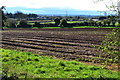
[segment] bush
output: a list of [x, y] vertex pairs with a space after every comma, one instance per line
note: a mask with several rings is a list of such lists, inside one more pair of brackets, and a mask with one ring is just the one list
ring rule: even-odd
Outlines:
[[118, 20], [118, 25], [120, 28], [120, 20]]
[[88, 22], [84, 22], [83, 24], [84, 26], [88, 26], [90, 24]]
[[55, 26], [58, 26], [60, 23], [60, 19], [57, 18], [53, 21], [55, 21]]
[[103, 21], [103, 26], [107, 26], [107, 20], [105, 18]]
[[55, 27], [57, 25], [53, 24], [49, 23], [51, 24], [48, 24], [48, 27]]
[[26, 20], [22, 20], [18, 22], [17, 27], [26, 28], [30, 27], [32, 26], [28, 25]]
[[60, 23], [61, 27], [63, 27], [67, 26], [67, 20], [63, 19], [61, 21], [61, 25]]
[[115, 23], [116, 25], [116, 20], [112, 20], [112, 26], [116, 26]]
[[100, 21], [98, 21], [98, 25], [101, 27], [102, 26], [102, 22]]
[[120, 39], [120, 28], [116, 29], [112, 29], [114, 30], [110, 33], [112, 34], [109, 34], [106, 36], [104, 41], [102, 42], [100, 47], [97, 48], [101, 50], [102, 50], [102, 54], [98, 56], [100, 56], [101, 57], [105, 55], [109, 55], [105, 58], [110, 59], [112, 59], [112, 62], [116, 62], [117, 64], [119, 56], [120, 52], [119, 53], [120, 49], [119, 47], [120, 45], [120, 41], [119, 43]]
[[17, 22], [19, 21], [12, 19], [7, 19], [5, 23], [5, 27], [12, 28], [16, 28]]
[[40, 27], [40, 23], [39, 22], [35, 22], [33, 25], [33, 27]]
[[108, 26], [110, 26], [111, 22], [108, 18], [107, 21]]

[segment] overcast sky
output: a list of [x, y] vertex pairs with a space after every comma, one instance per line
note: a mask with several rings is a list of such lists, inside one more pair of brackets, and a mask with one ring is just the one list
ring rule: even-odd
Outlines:
[[[98, 3], [95, 4], [93, 1], [94, 0], [0, 0], [0, 6], [5, 5], [7, 7], [20, 7], [35, 8], [41, 8], [48, 7], [52, 7], [67, 8], [65, 9], [70, 8], [84, 10], [96, 10], [99, 11], [97, 10], [101, 11], [99, 10], [103, 11], [106, 10], [106, 7], [104, 3], [103, 2], [101, 3], [96, 4]], [[106, 0], [104, 1], [108, 1], [110, 0]], [[115, 1], [117, 0], [112, 0]]]

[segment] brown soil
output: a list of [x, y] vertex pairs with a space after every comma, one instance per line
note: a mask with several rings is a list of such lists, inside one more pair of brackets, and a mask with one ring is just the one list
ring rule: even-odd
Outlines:
[[[102, 51], [98, 51], [94, 46], [98, 47], [103, 40], [105, 39], [104, 36], [109, 33], [112, 29], [76, 29], [69, 29], [65, 28], [67, 29], [11, 29], [7, 29], [3, 31], [2, 32], [2, 48], [17, 49], [21, 50], [34, 52], [39, 53], [41, 54], [39, 55], [49, 56], [53, 56], [61, 59], [68, 60], [75, 60], [80, 61], [87, 64], [92, 65], [102, 66], [101, 65], [101, 64], [105, 59], [106, 56], [102, 56], [104, 57], [99, 59], [97, 58], [96, 58], [101, 52]], [[118, 67], [115, 63], [114, 65], [108, 66], [104, 67], [115, 71], [118, 71]]]

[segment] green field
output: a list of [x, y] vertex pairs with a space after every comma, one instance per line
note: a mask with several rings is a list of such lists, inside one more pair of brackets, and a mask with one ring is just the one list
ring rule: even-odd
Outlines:
[[[118, 28], [116, 27], [103, 27], [91, 26], [77, 26], [75, 27], [71, 27], [74, 28]], [[62, 28], [60, 27], [42, 27], [46, 29], [49, 28]], [[63, 27], [66, 28], [70, 28], [68, 27]], [[33, 26], [33, 28], [34, 28], [34, 27]], [[36, 26], [36, 28], [37, 28], [37, 27]]]
[[[52, 21], [43, 21], [45, 22], [41, 21], [37, 21], [40, 22], [42, 24], [46, 24], [47, 22], [47, 24], [51, 23], [54, 24], [56, 22]], [[82, 21], [67, 21], [67, 23], [80, 23], [84, 21]], [[28, 21], [28, 24], [33, 25], [35, 21]]]
[[108, 70], [104, 69], [101, 67], [94, 66], [88, 65], [75, 61], [70, 61], [62, 60], [51, 57], [39, 56], [41, 55], [34, 54], [30, 52], [24, 52], [15, 50], [1, 49], [0, 48], [0, 52], [3, 52], [1, 53], [0, 53], [2, 56], [2, 68], [3, 72], [7, 71], [7, 75], [6, 73], [3, 73], [4, 76], [9, 76], [7, 77], [14, 75], [20, 78], [26, 78], [24, 77], [31, 78], [111, 78], [118, 78], [118, 72]]

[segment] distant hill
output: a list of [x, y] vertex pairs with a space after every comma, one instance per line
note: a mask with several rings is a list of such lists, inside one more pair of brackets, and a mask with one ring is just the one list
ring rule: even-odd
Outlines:
[[104, 14], [96, 11], [84, 10], [80, 10], [68, 8], [57, 8], [53, 7], [49, 8], [32, 8], [18, 7], [6, 7], [6, 12], [10, 13], [9, 12], [15, 13], [16, 11], [20, 11], [24, 13], [32, 13], [44, 15], [54, 15], [52, 16], [56, 15], [61, 16], [67, 16], [65, 15], [70, 16], [71, 16], [74, 15], [72, 16], [77, 15], [90, 16], [97, 16], [102, 15]]

